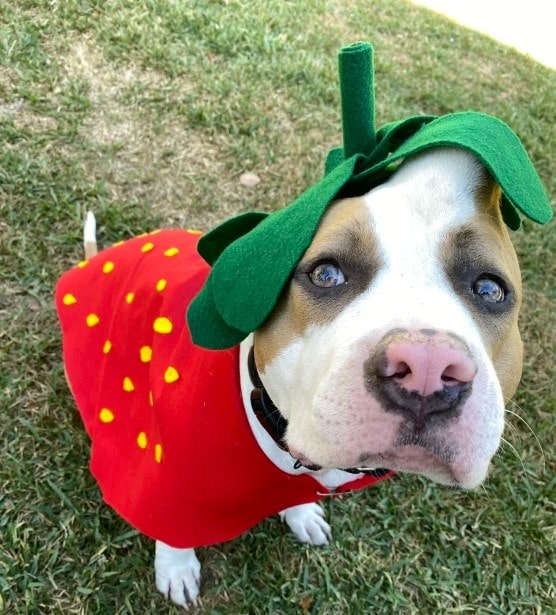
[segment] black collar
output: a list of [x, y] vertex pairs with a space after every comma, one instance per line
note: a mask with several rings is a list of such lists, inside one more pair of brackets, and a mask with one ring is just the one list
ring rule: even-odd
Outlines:
[[[256, 366], [253, 347], [251, 347], [248, 357], [248, 368], [253, 390], [251, 393], [251, 403], [253, 411], [261, 424], [269, 434], [277, 445], [284, 451], [289, 452], [285, 440], [285, 434], [287, 427], [287, 421], [280, 412], [268, 394], [261, 380]], [[363, 470], [356, 468], [351, 468], [347, 469], [341, 468], [343, 471], [354, 474], [366, 474], [376, 478], [380, 478], [390, 473], [390, 470], [380, 468], [368, 470]], [[293, 469], [297, 469], [304, 465], [299, 460], [295, 460]], [[316, 471], [322, 468], [319, 466], [304, 466], [311, 470]]]
[[252, 408], [259, 421], [275, 442], [282, 450], [288, 451], [284, 438], [287, 426], [287, 421], [282, 415], [269, 396], [261, 381], [255, 362], [253, 346], [250, 348], [248, 359], [248, 369], [253, 389], [251, 393], [251, 402]]

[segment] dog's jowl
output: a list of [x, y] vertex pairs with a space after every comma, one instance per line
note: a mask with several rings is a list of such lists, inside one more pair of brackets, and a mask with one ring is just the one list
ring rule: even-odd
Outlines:
[[[234, 539], [269, 515], [280, 514], [299, 540], [316, 545], [328, 544], [332, 534], [318, 501], [328, 496], [373, 485], [399, 471], [420, 474], [442, 484], [471, 490], [483, 482], [502, 436], [505, 405], [517, 388], [521, 373], [522, 348], [518, 325], [521, 291], [520, 270], [505, 225], [518, 226], [518, 210], [539, 222], [548, 221], [551, 212], [527, 156], [517, 144], [508, 163], [502, 147], [480, 149], [485, 130], [504, 142], [521, 144], [508, 128], [489, 116], [467, 114], [411, 120], [378, 134], [387, 142], [372, 142], [370, 152], [330, 153], [325, 179], [288, 208], [271, 215], [249, 213], [201, 238], [195, 231], [167, 230], [146, 234], [97, 253], [92, 215], [85, 226], [86, 259], [61, 277], [56, 294], [67, 379], [92, 442], [91, 469], [107, 502], [142, 533], [156, 540], [155, 571], [158, 590], [185, 607], [198, 601], [201, 569], [194, 548]], [[528, 191], [512, 185], [513, 177], [530, 184]], [[281, 232], [286, 236], [271, 245], [267, 238]], [[358, 47], [347, 54], [369, 52]]]

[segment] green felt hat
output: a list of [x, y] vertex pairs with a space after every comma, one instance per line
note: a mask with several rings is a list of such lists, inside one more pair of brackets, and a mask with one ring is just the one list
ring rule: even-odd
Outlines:
[[324, 212], [335, 198], [363, 194], [386, 179], [402, 159], [428, 149], [446, 146], [466, 149], [479, 158], [503, 190], [501, 209], [505, 223], [513, 230], [520, 227], [520, 213], [542, 225], [551, 219], [552, 211], [541, 182], [520, 140], [508, 126], [495, 117], [475, 112], [462, 112], [440, 116], [416, 116], [388, 124], [376, 131], [374, 123], [373, 53], [371, 44], [360, 42], [342, 49], [339, 54], [339, 69], [342, 111], [343, 147], [328, 152], [323, 180], [308, 189], [292, 204], [271, 214], [249, 212], [230, 219], [202, 237], [199, 243], [199, 253], [213, 267], [205, 285], [190, 306], [187, 317], [193, 341], [200, 346], [212, 349], [224, 349], [238, 344], [250, 333], [262, 325], [274, 307], [293, 270], [309, 246]]

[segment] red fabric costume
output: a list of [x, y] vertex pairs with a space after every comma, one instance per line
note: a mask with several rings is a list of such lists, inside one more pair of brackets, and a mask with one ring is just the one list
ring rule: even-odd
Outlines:
[[[329, 491], [309, 475], [292, 476], [278, 469], [260, 449], [250, 429], [242, 403], [239, 380], [238, 349], [211, 351], [193, 345], [185, 321], [186, 306], [201, 288], [210, 269], [195, 251], [199, 233], [192, 231], [162, 231], [138, 237], [104, 251], [63, 275], [57, 286], [56, 301], [63, 334], [64, 359], [68, 380], [92, 444], [91, 470], [99, 484], [106, 502], [142, 533], [178, 548], [195, 547], [225, 541], [236, 537], [266, 517], [288, 507], [321, 499]], [[381, 480], [366, 476], [347, 483], [337, 492], [361, 488]]]

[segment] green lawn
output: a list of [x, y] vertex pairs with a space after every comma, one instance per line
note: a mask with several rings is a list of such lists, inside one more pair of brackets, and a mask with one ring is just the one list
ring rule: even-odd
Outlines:
[[[166, 604], [154, 589], [151, 542], [139, 536], [103, 504], [88, 470], [88, 443], [64, 381], [52, 291], [59, 274], [81, 258], [80, 235], [84, 211], [95, 210], [102, 244], [163, 225], [208, 228], [236, 211], [282, 207], [320, 177], [326, 151], [341, 140], [335, 52], [342, 45], [364, 37], [376, 45], [377, 125], [415, 113], [441, 113], [472, 108], [502, 117], [521, 136], [554, 202], [556, 191], [556, 74], [500, 45], [400, 0], [12, 0], [0, 3], [0, 595], [0, 611], [9, 614], [141, 614], [182, 611]], [[556, 239], [554, 222], [543, 228], [527, 223], [513, 236], [523, 265], [525, 296], [522, 324], [527, 350], [523, 383], [508, 412], [506, 440], [495, 460], [492, 478], [476, 493], [460, 493], [405, 475], [382, 486], [327, 503], [336, 542], [318, 550], [297, 544], [277, 518], [266, 521], [237, 541], [199, 551], [204, 570], [202, 607], [197, 612], [216, 614], [528, 614], [554, 613], [556, 601], [554, 413], [556, 409], [555, 337]], [[262, 183], [250, 188], [238, 182], [242, 172], [257, 173]]]

